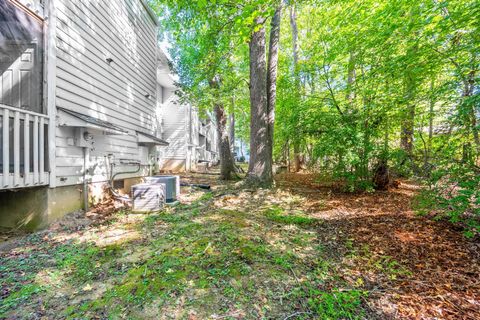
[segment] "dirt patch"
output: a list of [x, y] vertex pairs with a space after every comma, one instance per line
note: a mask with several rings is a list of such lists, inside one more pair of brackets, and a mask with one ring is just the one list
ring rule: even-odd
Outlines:
[[[382, 310], [382, 314], [394, 318], [405, 318], [476, 319], [480, 318], [480, 244], [466, 239], [459, 230], [449, 223], [429, 220], [418, 216], [412, 211], [411, 202], [419, 188], [416, 184], [404, 180], [397, 188], [370, 194], [350, 194], [328, 189], [315, 182], [315, 177], [307, 175], [299, 176], [286, 175], [278, 182], [295, 193], [305, 196], [307, 200], [306, 206], [313, 216], [324, 219], [325, 223], [319, 229], [319, 238], [337, 258], [345, 256], [345, 248], [339, 248], [338, 242], [350, 243], [350, 251], [359, 256], [340, 268], [341, 272], [351, 276], [346, 276], [347, 280], [361, 281], [371, 293], [369, 302], [373, 309]], [[319, 195], [326, 196], [325, 202], [319, 208], [316, 203]], [[383, 271], [390, 271], [391, 275], [386, 277]]]
[[349, 194], [334, 186], [320, 183], [310, 174], [285, 174], [278, 177], [276, 187], [272, 189], [249, 190], [240, 188], [234, 183], [224, 184], [216, 176], [195, 174], [184, 177], [184, 181], [211, 185], [211, 191], [188, 187], [182, 188], [181, 204], [154, 215], [135, 215], [125, 211], [104, 215], [74, 216], [40, 233], [17, 237], [0, 251], [0, 293], [1, 297], [0, 318], [92, 318], [130, 318], [141, 317], [171, 319], [319, 319], [476, 319], [480, 318], [479, 245], [466, 239], [451, 225], [416, 216], [411, 207], [411, 202], [419, 187], [404, 180], [398, 189], [373, 193]]

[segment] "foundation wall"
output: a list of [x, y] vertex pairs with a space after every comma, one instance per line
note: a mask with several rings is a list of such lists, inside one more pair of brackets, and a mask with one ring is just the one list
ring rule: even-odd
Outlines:
[[69, 213], [73, 212], [82, 208], [82, 195], [79, 187], [73, 186], [51, 189], [44, 187], [15, 191], [0, 192], [0, 226], [6, 228], [22, 229], [32, 231], [44, 228], [51, 223]]
[[[0, 227], [6, 228], [21, 229], [29, 231], [33, 231], [45, 228], [50, 224], [62, 218], [68, 214], [83, 209], [83, 185], [73, 185], [51, 189], [47, 187], [24, 189], [17, 191], [10, 191], [0, 192]], [[91, 205], [109, 195], [105, 183], [95, 183], [89, 185], [89, 201]], [[142, 178], [130, 178], [124, 180], [123, 187], [120, 191], [124, 194], [129, 194], [131, 190], [132, 185], [142, 182]]]

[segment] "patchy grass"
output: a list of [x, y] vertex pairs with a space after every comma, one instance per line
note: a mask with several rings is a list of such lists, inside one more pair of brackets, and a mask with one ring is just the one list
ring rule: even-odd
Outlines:
[[301, 226], [311, 226], [319, 222], [317, 219], [307, 217], [300, 212], [286, 213], [285, 210], [280, 207], [272, 207], [265, 210], [265, 216], [272, 221], [283, 224], [291, 224]]
[[43, 287], [35, 284], [28, 284], [23, 286], [16, 291], [9, 295], [1, 302], [0, 309], [0, 316], [5, 315], [7, 311], [15, 308], [26, 302], [33, 296], [45, 290]]
[[[123, 319], [385, 319], [399, 313], [406, 318], [413, 317], [397, 294], [419, 271], [413, 262], [397, 254], [401, 249], [388, 250], [380, 241], [392, 237], [391, 243], [407, 242], [412, 253], [417, 249], [416, 238], [406, 231], [389, 228], [388, 221], [373, 217], [372, 220], [341, 220], [354, 210], [342, 207], [340, 217], [328, 212], [346, 203], [364, 202], [362, 195], [348, 195], [349, 201], [331, 199], [331, 194], [319, 195], [301, 185], [308, 195], [293, 192], [283, 186], [273, 190], [232, 190], [222, 186], [207, 192], [192, 189], [184, 189], [184, 199], [180, 205], [167, 208], [159, 214], [136, 215], [123, 211], [105, 222], [80, 229], [50, 231], [18, 239], [17, 247], [0, 254], [0, 318], [30, 319], [31, 318], [91, 319], [93, 318]], [[361, 208], [371, 215], [371, 207]], [[411, 301], [408, 291], [402, 294]], [[370, 222], [379, 219], [378, 226]]]

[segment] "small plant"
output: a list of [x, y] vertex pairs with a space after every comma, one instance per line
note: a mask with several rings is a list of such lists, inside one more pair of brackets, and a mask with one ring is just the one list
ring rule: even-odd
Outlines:
[[207, 192], [201, 196], [196, 202], [199, 203], [206, 202], [213, 199], [214, 195], [215, 194], [211, 192]]
[[334, 289], [328, 292], [311, 288], [309, 291], [308, 307], [321, 319], [364, 319], [364, 312], [361, 307], [362, 299], [366, 296], [365, 292], [357, 290], [344, 290]]
[[318, 223], [318, 219], [311, 218], [296, 214], [289, 214], [285, 213], [283, 209], [278, 207], [273, 207], [265, 210], [265, 216], [270, 220], [279, 223], [286, 224], [290, 224], [302, 226], [310, 226]]
[[444, 170], [439, 170], [432, 173], [431, 185], [429, 189], [422, 192], [417, 196], [414, 203], [414, 207], [419, 214], [434, 214], [436, 219], [448, 219], [451, 223], [460, 224], [464, 227], [464, 235], [470, 238], [480, 234], [480, 176], [477, 169], [466, 166], [454, 166]]
[[376, 270], [383, 272], [391, 280], [396, 280], [398, 276], [410, 276], [412, 273], [408, 269], [403, 266], [396, 260], [389, 256], [382, 256], [372, 262], [373, 266]]
[[28, 301], [32, 296], [38, 294], [46, 289], [36, 284], [27, 284], [17, 291], [11, 294], [1, 301], [0, 306], [0, 318], [3, 318], [6, 312]]

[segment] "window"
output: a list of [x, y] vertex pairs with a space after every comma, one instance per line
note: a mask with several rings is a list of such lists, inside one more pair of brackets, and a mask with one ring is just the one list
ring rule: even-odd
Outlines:
[[44, 49], [43, 30], [43, 21], [14, 0], [2, 0], [0, 3], [0, 104], [41, 113], [43, 113], [42, 89], [43, 79], [43, 53]]

